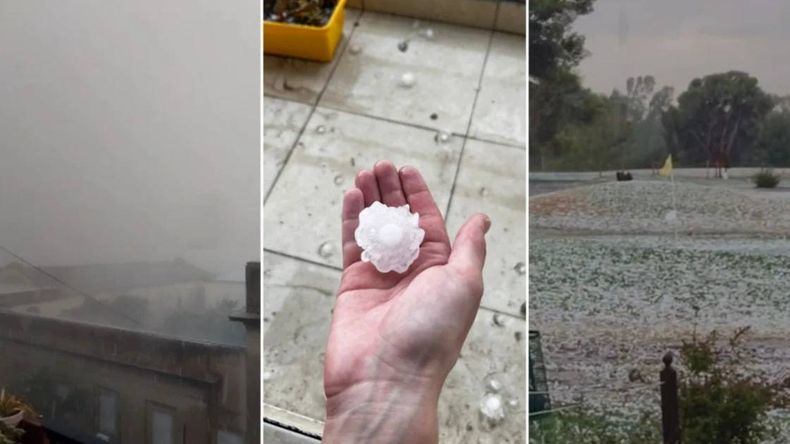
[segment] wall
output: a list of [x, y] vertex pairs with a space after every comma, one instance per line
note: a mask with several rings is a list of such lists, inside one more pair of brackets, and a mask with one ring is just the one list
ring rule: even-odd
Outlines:
[[244, 348], [194, 343], [117, 329], [92, 326], [0, 311], [0, 347], [7, 359], [0, 360], [0, 381], [8, 382], [9, 387], [31, 400], [47, 422], [69, 428], [74, 436], [95, 436], [97, 424], [96, 395], [100, 387], [119, 393], [121, 440], [116, 442], [145, 442], [147, 406], [153, 403], [174, 409], [177, 429], [189, 443], [212, 444], [218, 431], [227, 431], [243, 437], [246, 426], [246, 358]]

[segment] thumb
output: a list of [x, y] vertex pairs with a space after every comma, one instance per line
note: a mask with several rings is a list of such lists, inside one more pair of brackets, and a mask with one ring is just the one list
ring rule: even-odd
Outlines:
[[486, 246], [485, 235], [489, 229], [492, 221], [486, 215], [478, 213], [470, 217], [459, 230], [457, 234], [454, 242], [449, 260], [449, 264], [461, 270], [474, 270], [481, 274], [484, 265], [486, 254]]

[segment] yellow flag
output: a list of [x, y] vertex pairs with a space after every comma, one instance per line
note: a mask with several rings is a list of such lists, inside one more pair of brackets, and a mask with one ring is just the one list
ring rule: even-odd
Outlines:
[[663, 167], [660, 169], [658, 174], [662, 176], [670, 176], [672, 172], [673, 166], [671, 154], [667, 157], [667, 158]]

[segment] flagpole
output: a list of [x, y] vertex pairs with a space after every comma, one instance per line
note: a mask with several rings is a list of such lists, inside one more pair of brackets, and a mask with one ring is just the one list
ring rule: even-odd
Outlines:
[[[679, 219], [676, 207], [676, 199], [675, 192], [676, 188], [674, 178], [674, 165], [671, 171], [670, 170], [670, 175], [672, 191], [672, 203], [673, 211], [678, 222]], [[674, 226], [674, 236], [677, 244], [678, 238], [677, 223]]]

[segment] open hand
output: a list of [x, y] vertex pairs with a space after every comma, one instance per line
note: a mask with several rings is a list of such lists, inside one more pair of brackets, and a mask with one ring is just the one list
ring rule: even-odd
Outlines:
[[[381, 161], [371, 170], [359, 171], [354, 187], [344, 195], [342, 215], [343, 274], [338, 292], [325, 358], [324, 384], [327, 401], [327, 415], [324, 440], [328, 442], [437, 442], [436, 407], [441, 387], [457, 359], [464, 341], [477, 313], [483, 291], [482, 272], [486, 251], [484, 235], [490, 226], [488, 216], [475, 214], [460, 228], [452, 247], [442, 217], [423, 178], [415, 168], [406, 167], [398, 171], [390, 161]], [[405, 273], [379, 273], [372, 264], [360, 261], [361, 251], [354, 238], [360, 212], [377, 200], [389, 206], [410, 205], [410, 210], [420, 216], [420, 227], [426, 232], [418, 257]]]

